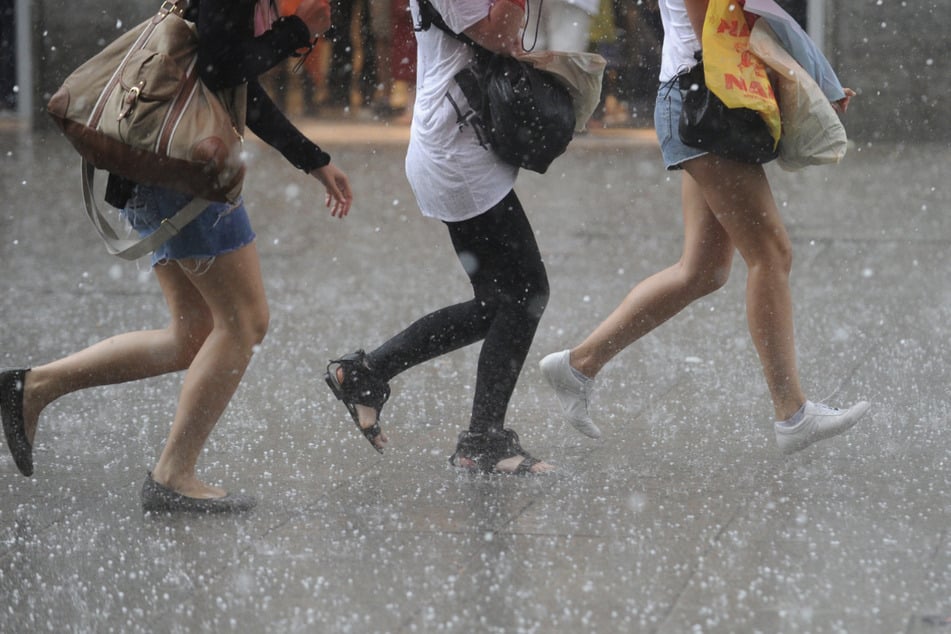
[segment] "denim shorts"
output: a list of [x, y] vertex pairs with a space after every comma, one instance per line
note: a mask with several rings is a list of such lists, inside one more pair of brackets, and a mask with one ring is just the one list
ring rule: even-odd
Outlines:
[[678, 126], [682, 105], [682, 99], [678, 84], [678, 78], [660, 84], [655, 104], [654, 119], [655, 128], [665, 165], [668, 170], [682, 169], [682, 165], [685, 161], [705, 155], [707, 151], [685, 145], [680, 139], [678, 131]]
[[[251, 243], [255, 238], [243, 201], [239, 199], [236, 204], [213, 202], [179, 233], [158, 247], [152, 255], [152, 265], [163, 262], [187, 259], [209, 260], [218, 255], [236, 250]], [[137, 185], [132, 196], [121, 213], [140, 236], [148, 235], [160, 225], [163, 219], [169, 218], [191, 200], [191, 196], [180, 192], [155, 186]]]

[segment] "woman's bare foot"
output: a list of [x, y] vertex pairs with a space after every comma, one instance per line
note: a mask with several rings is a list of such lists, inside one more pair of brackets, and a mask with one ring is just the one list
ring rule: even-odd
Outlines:
[[[497, 463], [495, 468], [498, 473], [514, 473], [521, 464], [526, 458], [522, 456], [513, 456], [502, 460]], [[529, 469], [529, 473], [534, 474], [539, 474], [551, 472], [555, 470], [555, 466], [545, 462], [538, 462]]]
[[449, 461], [451, 465], [468, 470], [480, 470], [487, 473], [508, 474], [520, 475], [525, 474], [543, 474], [555, 471], [556, 467], [533, 457], [521, 447], [517, 433], [510, 429], [491, 429], [485, 432], [472, 432], [467, 430], [460, 433], [456, 448]]
[[[378, 410], [365, 405], [355, 404], [359, 420], [359, 425], [361, 429], [369, 429], [377, 422], [379, 414]], [[382, 449], [388, 440], [387, 436], [382, 432], [371, 441], [373, 445], [379, 449]], [[346, 377], [346, 373], [342, 367], [338, 367], [336, 371], [337, 382], [343, 385]]]
[[[510, 474], [514, 473], [522, 462], [528, 458], [517, 455], [500, 460], [495, 466], [495, 472], [502, 474]], [[549, 473], [556, 470], [555, 466], [545, 462], [536, 462], [528, 471], [528, 473], [535, 474]], [[479, 466], [475, 461], [467, 457], [461, 456], [456, 459], [455, 467], [470, 470], [478, 470]]]

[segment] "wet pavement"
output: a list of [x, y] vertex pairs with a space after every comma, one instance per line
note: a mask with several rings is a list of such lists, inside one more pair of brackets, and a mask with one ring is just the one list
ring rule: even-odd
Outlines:
[[[351, 176], [358, 200], [343, 222], [324, 212], [322, 189], [260, 144], [249, 143], [251, 170], [245, 193], [256, 231], [272, 314], [271, 329], [198, 465], [204, 479], [259, 496], [260, 507], [244, 517], [177, 517], [142, 515], [137, 493], [167, 434], [181, 378], [180, 374], [66, 396], [46, 410], [37, 437], [35, 477], [21, 478], [4, 449], [0, 469], [0, 632], [18, 632], [823, 632], [892, 633], [951, 632], [951, 401], [946, 387], [951, 366], [951, 197], [948, 144], [854, 146], [841, 166], [790, 173], [768, 168], [794, 244], [793, 290], [802, 381], [810, 397], [841, 405], [868, 398], [874, 409], [853, 431], [788, 458], [779, 455], [772, 437], [771, 407], [744, 321], [744, 263], [737, 257], [730, 282], [621, 354], [602, 374], [592, 407], [605, 438], [588, 440], [560, 421], [555, 402], [536, 367], [543, 355], [578, 342], [641, 278], [675, 261], [680, 249], [679, 177], [663, 172], [652, 133], [630, 131], [581, 137], [545, 176], [524, 172], [517, 186], [548, 266], [552, 295], [508, 416], [527, 449], [559, 466], [558, 476], [531, 479], [463, 475], [446, 465], [457, 433], [466, 425], [478, 348], [471, 346], [395, 378], [382, 421], [391, 441], [383, 457], [372, 451], [321, 380], [327, 359], [359, 347], [373, 347], [424, 312], [467, 297], [468, 286], [440, 223], [421, 218], [402, 172], [406, 129], [310, 122], [306, 126]], [[38, 365], [120, 331], [165, 326], [162, 296], [145, 267], [106, 256], [81, 210], [78, 159], [56, 134], [31, 134], [8, 127], [0, 132], [0, 263], [0, 366]]]

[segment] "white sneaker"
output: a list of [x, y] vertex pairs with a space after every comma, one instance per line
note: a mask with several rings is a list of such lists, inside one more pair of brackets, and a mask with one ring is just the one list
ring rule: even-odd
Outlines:
[[857, 423], [870, 407], [868, 402], [862, 401], [845, 410], [841, 410], [821, 403], [805, 402], [803, 419], [793, 426], [786, 426], [779, 422], [774, 424], [777, 443], [781, 451], [787, 455], [797, 452], [818, 441], [832, 437], [844, 432]]
[[543, 375], [554, 390], [567, 420], [581, 433], [592, 438], [600, 438], [602, 434], [599, 428], [593, 423], [588, 412], [588, 404], [590, 395], [594, 385], [594, 379], [582, 380], [576, 376], [569, 363], [570, 350], [566, 350], [550, 354], [542, 359], [539, 366]]

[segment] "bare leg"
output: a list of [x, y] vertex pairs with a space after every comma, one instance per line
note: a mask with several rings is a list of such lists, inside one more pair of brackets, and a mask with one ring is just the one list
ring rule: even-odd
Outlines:
[[648, 278], [636, 286], [608, 318], [603, 322], [578, 346], [571, 350], [571, 366], [592, 378], [620, 351], [677, 313], [696, 299], [721, 287], [727, 281], [734, 247], [739, 250], [748, 267], [747, 294], [747, 317], [749, 329], [760, 359], [773, 402], [777, 420], [786, 420], [806, 401], [799, 383], [796, 361], [791, 298], [788, 279], [791, 266], [791, 246], [762, 167], [730, 162], [709, 155], [687, 162], [682, 191], [685, 229], [684, 252], [678, 263]]
[[62, 396], [83, 389], [132, 381], [186, 369], [203, 343], [212, 326], [212, 316], [200, 294], [175, 264], [155, 267], [155, 271], [171, 314], [170, 324], [165, 329], [130, 332], [114, 336], [66, 357], [32, 369], [26, 376], [24, 395], [24, 416], [27, 435], [32, 442], [37, 428], [39, 416], [46, 406]]
[[200, 275], [187, 274], [176, 264], [157, 266], [155, 271], [171, 314], [170, 324], [166, 329], [125, 333], [105, 340], [67, 357], [32, 369], [26, 376], [24, 395], [24, 417], [28, 438], [33, 441], [40, 413], [47, 405], [65, 394], [92, 387], [121, 383], [188, 369], [169, 440], [153, 473], [155, 480], [181, 493], [194, 497], [222, 496], [221, 490], [202, 484], [195, 478], [194, 470], [201, 448], [234, 392], [249, 362], [254, 346], [262, 340], [267, 327], [268, 316], [256, 247], [250, 245], [237, 251], [219, 256], [210, 270]]
[[213, 327], [191, 363], [185, 376], [175, 418], [165, 447], [152, 473], [155, 480], [185, 495], [192, 497], [215, 497], [225, 494], [222, 490], [204, 484], [195, 477], [195, 469], [199, 455], [210, 433], [238, 387], [256, 346], [262, 341], [266, 332], [269, 318], [256, 247], [252, 244], [234, 252], [218, 256], [212, 268], [201, 275], [185, 274], [204, 299], [213, 317]]
[[791, 245], [762, 167], [723, 160], [708, 155], [688, 162], [686, 168], [688, 175], [698, 183], [708, 204], [747, 264], [748, 272], [746, 295], [748, 327], [759, 357], [775, 409], [776, 420], [786, 420], [806, 402], [799, 381], [795, 347], [792, 302], [789, 281], [792, 259]]
[[622, 350], [679, 312], [693, 301], [721, 287], [728, 280], [734, 247], [726, 232], [711, 212], [694, 181], [685, 175], [682, 190], [684, 225], [684, 243], [682, 256], [677, 263], [647, 278], [635, 286], [615, 310], [579, 345], [571, 350], [571, 365], [585, 375], [593, 379], [607, 363]]

